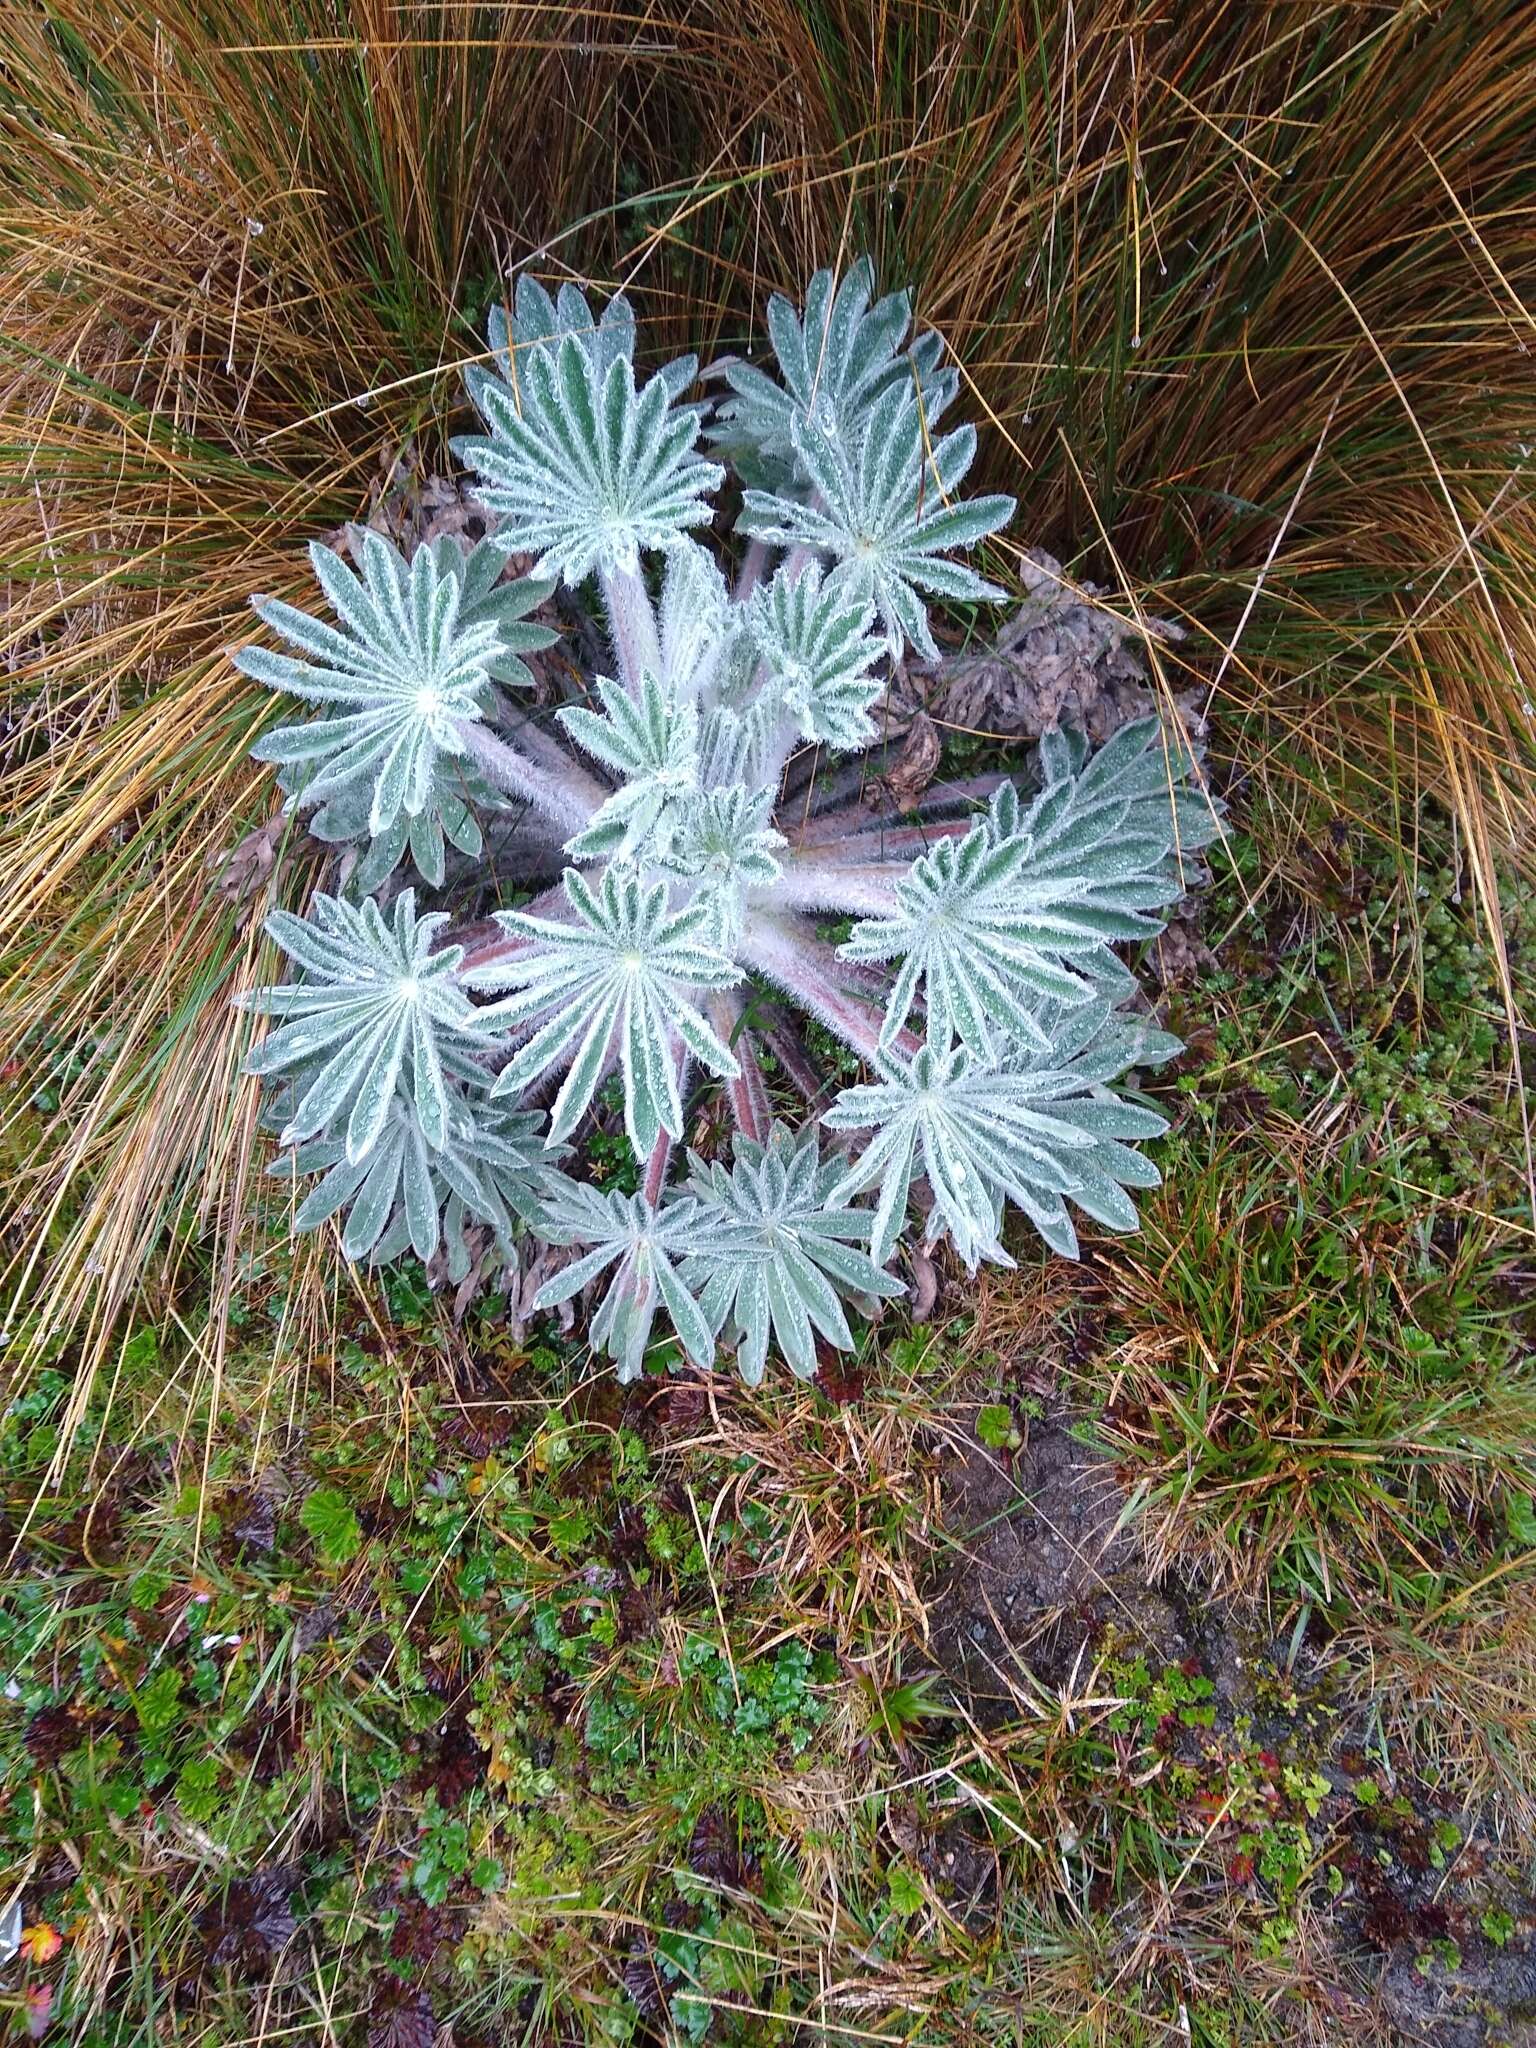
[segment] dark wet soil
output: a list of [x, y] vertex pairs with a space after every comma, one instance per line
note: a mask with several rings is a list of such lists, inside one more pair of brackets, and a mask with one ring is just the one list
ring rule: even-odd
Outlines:
[[[1242, 1718], [1261, 1754], [1303, 1755], [1330, 1787], [1310, 1831], [1336, 1872], [1337, 1897], [1325, 1908], [1326, 1961], [1353, 2010], [1368, 2009], [1381, 2038], [1439, 2048], [1536, 2048], [1536, 1871], [1530, 1846], [1496, 1838], [1488, 1816], [1448, 1809], [1422, 1786], [1393, 1779], [1387, 1796], [1368, 1804], [1357, 1786], [1372, 1772], [1362, 1752], [1371, 1723], [1369, 1700], [1321, 1653], [1305, 1647], [1277, 1686], [1273, 1677], [1292, 1646], [1271, 1641], [1258, 1614], [1172, 1573], [1153, 1584], [1116, 1467], [1067, 1407], [1047, 1404], [1011, 1454], [970, 1442], [941, 1472], [945, 1549], [929, 1589], [932, 1657], [953, 1697], [982, 1729], [1000, 1729], [1041, 1700], [1074, 1691], [1104, 1656], [1139, 1657], [1154, 1671], [1175, 1667], [1210, 1679], [1218, 1731]], [[963, 1915], [989, 1914], [997, 1901], [983, 1837], [954, 1829], [929, 1844], [923, 1862]]]
[[956, 1549], [933, 1599], [936, 1658], [952, 1682], [960, 1686], [981, 1726], [994, 1725], [1015, 1717], [1020, 1685], [1060, 1690], [1080, 1671], [1086, 1674], [1107, 1638], [1173, 1665], [1197, 1656], [1227, 1702], [1246, 1707], [1250, 1694], [1237, 1621], [1199, 1589], [1171, 1577], [1153, 1586], [1133, 1530], [1126, 1525], [1127, 1500], [1110, 1459], [1074, 1434], [1071, 1415], [1062, 1410], [1030, 1423], [1022, 1450], [1002, 1455], [975, 1444], [968, 1456], [955, 1458], [943, 1475], [946, 1533]]

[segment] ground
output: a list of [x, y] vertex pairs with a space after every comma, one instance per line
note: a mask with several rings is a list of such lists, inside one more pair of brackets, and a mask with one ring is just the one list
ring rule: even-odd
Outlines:
[[[4, 1453], [10, 1533], [24, 1563], [7, 1600], [6, 1820], [27, 1922], [16, 2009], [80, 2042], [355, 2039], [376, 2048], [525, 2039], [1142, 2041], [1528, 2041], [1536, 2022], [1536, 1909], [1523, 1850], [1532, 1797], [1532, 1325], [1515, 1096], [1498, 1087], [1496, 969], [1449, 870], [1423, 880], [1424, 984], [1397, 987], [1404, 905], [1365, 843], [1324, 834], [1320, 876], [1266, 879], [1243, 846], [1159, 957], [1160, 1005], [1191, 1048], [1157, 1088], [1177, 1117], [1142, 1237], [1094, 1242], [1076, 1267], [1021, 1245], [1014, 1274], [944, 1269], [931, 1322], [888, 1312], [848, 1369], [810, 1386], [701, 1381], [672, 1358], [624, 1390], [570, 1329], [511, 1326], [497, 1297], [454, 1316], [403, 1270], [376, 1293], [333, 1296], [295, 1366], [293, 1252], [279, 1233], [249, 1250], [231, 1306], [232, 1362], [213, 1388], [177, 1299], [127, 1339], [113, 1389], [84, 1419], [65, 1478], [41, 1494], [71, 1381], [62, 1357], [10, 1411]], [[1511, 892], [1510, 960], [1525, 971], [1524, 897]], [[1496, 1199], [1472, 1216], [1456, 1191], [1474, 1168]]]

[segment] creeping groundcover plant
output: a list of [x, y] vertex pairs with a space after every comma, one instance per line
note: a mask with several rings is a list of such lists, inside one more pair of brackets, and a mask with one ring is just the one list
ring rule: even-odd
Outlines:
[[[843, 1304], [895, 1294], [905, 1234], [1002, 1264], [1009, 1204], [1060, 1254], [1076, 1254], [1072, 1207], [1113, 1230], [1136, 1225], [1128, 1190], [1159, 1178], [1135, 1144], [1166, 1126], [1110, 1084], [1177, 1047], [1124, 1008], [1136, 985], [1113, 949], [1156, 933], [1214, 825], [1185, 753], [1155, 719], [1123, 728], [1095, 754], [1066, 732], [1045, 736], [1023, 789], [1003, 773], [935, 785], [907, 808], [868, 799], [886, 672], [910, 651], [936, 658], [929, 601], [969, 607], [1005, 594], [955, 558], [1009, 520], [1011, 499], [960, 497], [976, 434], [943, 423], [959, 382], [931, 332], [910, 339], [906, 296], [875, 299], [863, 265], [812, 279], [802, 313], [775, 297], [767, 314], [780, 376], [732, 359], [713, 407], [697, 401], [694, 357], [637, 376], [635, 321], [622, 296], [596, 314], [573, 286], [553, 298], [527, 275], [489, 329], [495, 366], [468, 373], [483, 430], [456, 443], [490, 532], [474, 546], [441, 536], [404, 557], [379, 534], [351, 531], [352, 566], [318, 543], [310, 553], [331, 619], [258, 598], [258, 614], [291, 651], [244, 647], [243, 670], [319, 712], [268, 732], [256, 747], [318, 839], [343, 846], [335, 892], [269, 921], [293, 976], [246, 999], [273, 1023], [249, 1063], [271, 1082], [282, 1169], [307, 1178], [297, 1228], [336, 1217], [350, 1257], [415, 1255], [455, 1283], [526, 1237], [569, 1250], [536, 1298], [549, 1308], [598, 1283], [591, 1335], [633, 1377], [664, 1313], [685, 1353], [706, 1366], [723, 1346], [754, 1382], [772, 1345], [798, 1374], [852, 1339]], [[539, 686], [524, 657], [551, 645], [556, 583], [604, 627], [605, 673], [549, 662]], [[635, 1191], [606, 1191], [582, 1176], [583, 1135], [620, 1095]], [[741, 484], [731, 540], [721, 537], [729, 467]], [[453, 911], [489, 899], [503, 907], [454, 931]], [[563, 674], [571, 700], [545, 719], [537, 704]], [[674, 1156], [690, 1128], [705, 1150]]]

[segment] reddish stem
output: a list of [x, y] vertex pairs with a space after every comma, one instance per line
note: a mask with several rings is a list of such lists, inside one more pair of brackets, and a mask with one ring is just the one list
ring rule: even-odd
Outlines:
[[814, 1107], [825, 1093], [827, 1084], [826, 1076], [818, 1072], [810, 1060], [797, 1026], [783, 1013], [778, 1012], [775, 1021], [764, 1031], [766, 1041], [787, 1077], [799, 1091], [808, 1106]]
[[738, 1077], [726, 1084], [729, 1103], [737, 1129], [745, 1137], [760, 1143], [766, 1142], [771, 1123], [771, 1111], [759, 1063], [748, 1033], [741, 1029], [743, 1010], [740, 1000], [732, 992], [722, 991], [712, 996], [709, 1007], [716, 1030], [731, 1048], [741, 1069]]
[[653, 1208], [657, 1205], [666, 1181], [672, 1155], [673, 1141], [669, 1133], [662, 1130], [645, 1167], [642, 1183], [642, 1192], [645, 1199]]
[[792, 849], [800, 866], [819, 866], [830, 869], [878, 863], [903, 864], [946, 838], [963, 837], [975, 826], [975, 813], [963, 817], [916, 824], [879, 826], [832, 841], [797, 845]]
[[[847, 981], [875, 980], [870, 971], [840, 960], [833, 948], [820, 941], [803, 921], [764, 915], [749, 925], [741, 951], [744, 959], [865, 1059], [873, 1059], [877, 1052], [882, 1018], [878, 1007], [846, 989]], [[920, 1047], [920, 1040], [905, 1027], [894, 1040], [894, 1048], [910, 1058]]]
[[[668, 1132], [663, 1128], [646, 1164], [642, 1181], [642, 1192], [653, 1207], [659, 1202], [665, 1184], [673, 1149], [673, 1140]], [[675, 1065], [679, 1100], [685, 1104], [688, 1089], [690, 1056], [680, 1037], [669, 1033], [667, 1056]]]
[[[527, 948], [533, 941], [508, 934], [498, 926], [493, 926], [483, 937], [468, 939], [460, 971], [491, 964], [514, 956]], [[569, 913], [568, 899], [562, 885], [554, 885], [522, 908], [527, 914], [546, 916], [564, 906]]]
[[[996, 771], [977, 777], [935, 784], [915, 803], [904, 808], [888, 795], [875, 807], [862, 800], [810, 815], [801, 826], [791, 831], [792, 844], [807, 847], [874, 830], [896, 818], [924, 819], [941, 810], [987, 801], [1010, 776]], [[877, 780], [869, 786], [878, 793], [882, 788]]]

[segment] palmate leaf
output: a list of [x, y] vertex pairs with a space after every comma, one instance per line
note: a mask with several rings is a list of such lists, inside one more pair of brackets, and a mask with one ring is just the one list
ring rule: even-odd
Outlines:
[[626, 1129], [637, 1158], [648, 1158], [662, 1130], [680, 1137], [683, 1115], [673, 1045], [677, 1041], [719, 1077], [737, 1076], [737, 1061], [693, 1003], [697, 991], [725, 988], [741, 980], [741, 969], [707, 941], [708, 915], [701, 905], [670, 911], [666, 883], [645, 884], [634, 872], [609, 866], [596, 893], [576, 869], [565, 870], [564, 887], [575, 922], [559, 923], [519, 912], [498, 912], [497, 921], [509, 936], [531, 942], [527, 950], [464, 974], [467, 986], [519, 991], [477, 1013], [486, 1028], [532, 1033], [504, 1069], [493, 1090], [497, 1097], [522, 1091], [550, 1068], [568, 1059], [568, 1072], [551, 1111], [551, 1140], [567, 1136], [590, 1105], [617, 1038], [624, 1088]]
[[[930, 1029], [939, 1037], [955, 1036], [980, 1056], [989, 1056], [999, 1032], [1018, 1024], [1033, 1031], [1032, 1007], [1043, 1000], [1074, 1002], [1092, 994], [1093, 981], [1064, 964], [1064, 958], [1098, 951], [1106, 935], [1089, 913], [1081, 913], [1074, 880], [1057, 890], [1030, 880], [1020, 848], [1010, 840], [996, 845], [981, 826], [960, 839], [941, 840], [894, 886], [898, 906], [890, 917], [861, 922], [839, 950], [841, 957], [865, 964], [903, 957], [882, 1025], [882, 1042], [888, 1046], [906, 1023], [920, 982], [924, 985]], [[1128, 936], [1157, 927], [1139, 923]]]
[[464, 996], [455, 977], [463, 952], [457, 945], [432, 950], [447, 915], [416, 916], [413, 890], [399, 896], [388, 921], [371, 899], [358, 906], [317, 893], [306, 919], [275, 911], [265, 928], [300, 969], [304, 979], [256, 989], [240, 999], [244, 1008], [284, 1020], [253, 1053], [247, 1071], [265, 1076], [305, 1069], [307, 1079], [288, 1120], [283, 1143], [296, 1143], [328, 1129], [340, 1132], [345, 1157], [352, 1165], [366, 1160], [378, 1142], [399, 1092], [409, 1099], [429, 1144], [447, 1143], [450, 1075], [486, 1078], [473, 1059], [490, 1051], [495, 1030]]
[[658, 865], [694, 884], [692, 901], [706, 909], [708, 942], [729, 955], [740, 939], [747, 892], [771, 887], [783, 872], [778, 856], [787, 842], [771, 824], [772, 793], [735, 786], [702, 793], [690, 804]]
[[738, 1370], [749, 1385], [762, 1380], [770, 1336], [795, 1374], [809, 1379], [817, 1369], [816, 1336], [845, 1351], [854, 1343], [838, 1296], [890, 1296], [904, 1292], [903, 1283], [881, 1270], [860, 1247], [869, 1240], [871, 1212], [836, 1205], [830, 1196], [844, 1169], [840, 1160], [823, 1164], [814, 1132], [795, 1134], [775, 1124], [765, 1145], [738, 1137], [733, 1168], [691, 1155], [690, 1190], [698, 1202], [697, 1251], [684, 1262], [681, 1275], [716, 1334], [728, 1327], [735, 1341]]
[[1032, 867], [1062, 871], [1078, 860], [1086, 862], [1094, 884], [1148, 855], [1136, 849], [1157, 845], [1174, 861], [1210, 846], [1220, 833], [1220, 802], [1197, 785], [1197, 762], [1188, 745], [1155, 716], [1129, 723], [1094, 753], [1082, 732], [1060, 729], [1044, 734], [1040, 746], [1041, 791], [1025, 809], [1006, 784], [993, 801], [989, 823], [995, 837], [1030, 836]]
[[[520, 375], [520, 366], [535, 349], [555, 350], [564, 339], [571, 339], [588, 354], [599, 377], [620, 358], [633, 365], [637, 336], [633, 311], [624, 295], [616, 293], [596, 316], [583, 292], [572, 283], [564, 283], [554, 299], [537, 279], [525, 272], [516, 280], [511, 321], [503, 304], [493, 304], [488, 317], [488, 337], [504, 378], [515, 388]], [[687, 354], [663, 366], [659, 373], [674, 400], [694, 382], [698, 368], [697, 357]]]
[[722, 403], [710, 439], [738, 459], [746, 452], [792, 473], [796, 465], [794, 425], [816, 423], [836, 444], [854, 454], [861, 443], [875, 400], [897, 385], [921, 392], [930, 429], [958, 390], [958, 373], [942, 367], [942, 342], [932, 331], [919, 334], [903, 354], [911, 313], [911, 293], [898, 291], [870, 304], [874, 281], [873, 265], [863, 257], [838, 284], [831, 269], [818, 272], [807, 287], [803, 317], [782, 295], [774, 294], [768, 303], [768, 326], [783, 385], [748, 363], [732, 361], [724, 368], [733, 395]]
[[769, 683], [804, 738], [842, 752], [868, 746], [879, 736], [869, 713], [884, 684], [869, 672], [886, 652], [884, 643], [871, 632], [875, 608], [868, 598], [851, 593], [845, 581], [835, 574], [824, 582], [819, 566], [812, 564], [794, 578], [782, 569], [752, 595], [748, 631]]
[[1137, 1216], [1123, 1188], [1158, 1185], [1158, 1169], [1123, 1140], [1160, 1135], [1168, 1126], [1157, 1113], [1117, 1098], [1104, 1085], [1138, 1060], [1154, 1062], [1178, 1048], [1166, 1035], [1129, 1027], [1103, 999], [1055, 1015], [1050, 1062], [1035, 1062], [1019, 1051], [1010, 1067], [976, 1060], [964, 1047], [924, 1046], [909, 1059], [880, 1055], [878, 1082], [845, 1090], [823, 1118], [829, 1129], [874, 1128], [875, 1134], [832, 1191], [832, 1201], [844, 1201], [878, 1183], [871, 1256], [888, 1259], [904, 1227], [910, 1184], [921, 1174], [933, 1193], [927, 1238], [946, 1232], [969, 1268], [984, 1258], [1011, 1266], [1000, 1240], [1004, 1203], [1010, 1200], [1023, 1209], [1052, 1248], [1073, 1258], [1079, 1249], [1065, 1198], [1111, 1229], [1134, 1230]]
[[1111, 951], [1113, 944], [1147, 938], [1163, 928], [1155, 912], [1178, 898], [1187, 885], [1174, 854], [1206, 845], [1217, 827], [1210, 806], [1178, 802], [1170, 783], [1189, 763], [1166, 752], [1159, 720], [1124, 727], [1091, 761], [1057, 734], [1041, 748], [1047, 784], [1027, 808], [1007, 784], [967, 835], [939, 842], [895, 885], [896, 909], [890, 916], [860, 923], [840, 950], [843, 958], [864, 964], [901, 958], [881, 1035], [888, 1045], [907, 1020], [921, 985], [932, 1037], [955, 1037], [981, 1058], [991, 1055], [999, 1036], [1022, 1032], [1041, 1051], [1050, 1043], [1034, 1013], [1040, 1004], [1083, 1002], [1107, 981], [1123, 992], [1133, 985]]
[[559, 1306], [611, 1267], [617, 1267], [589, 1328], [592, 1341], [616, 1360], [620, 1382], [629, 1382], [640, 1375], [658, 1306], [664, 1306], [683, 1347], [696, 1364], [707, 1369], [714, 1362], [714, 1336], [698, 1304], [678, 1273], [678, 1264], [694, 1247], [697, 1207], [689, 1197], [674, 1198], [659, 1210], [639, 1194], [605, 1193], [558, 1176], [546, 1206], [543, 1231], [553, 1244], [582, 1244], [591, 1248], [543, 1285], [534, 1303], [540, 1310]]
[[[488, 672], [498, 682], [524, 689], [535, 687], [535, 677], [520, 656], [548, 648], [559, 638], [555, 630], [529, 617], [553, 593], [553, 582], [528, 576], [508, 577], [506, 550], [491, 539], [482, 539], [465, 549], [449, 534], [421, 544], [429, 551], [439, 575], [451, 575], [459, 582], [459, 626], [491, 625], [495, 629], [499, 647]], [[370, 530], [348, 526], [349, 548], [358, 559]], [[399, 572], [403, 579], [408, 567], [402, 560]]]
[[444, 1248], [449, 1279], [463, 1279], [470, 1263], [463, 1228], [470, 1220], [489, 1226], [504, 1256], [511, 1256], [515, 1224], [536, 1225], [541, 1221], [543, 1196], [551, 1180], [551, 1156], [543, 1144], [536, 1115], [499, 1111], [453, 1086], [440, 1144], [432, 1141], [406, 1098], [396, 1096], [374, 1145], [358, 1160], [349, 1159], [342, 1135], [321, 1135], [282, 1153], [268, 1171], [287, 1176], [322, 1175], [294, 1214], [294, 1229], [307, 1232], [345, 1210], [341, 1244], [348, 1257], [385, 1263], [411, 1248], [425, 1262]]
[[621, 786], [598, 810], [587, 829], [567, 842], [566, 851], [576, 860], [610, 859], [629, 860], [642, 851], [652, 859], [664, 858], [699, 789], [699, 712], [692, 701], [676, 702], [654, 674], [645, 673], [637, 702], [617, 683], [600, 677], [595, 685], [604, 708], [603, 716], [581, 707], [566, 708], [557, 715], [576, 744], [620, 778]]
[[642, 550], [670, 550], [713, 517], [707, 496], [723, 482], [724, 471], [697, 454], [697, 412], [674, 404], [681, 365], [672, 365], [637, 389], [633, 366], [633, 321], [626, 307], [596, 323], [580, 293], [564, 293], [553, 312], [520, 289], [512, 334], [501, 345], [509, 382], [476, 368], [466, 374], [471, 394], [489, 432], [454, 441], [454, 450], [480, 477], [480, 498], [501, 519], [496, 544], [537, 555], [536, 572], [576, 584], [593, 571], [633, 573]]
[[708, 553], [699, 545], [684, 543], [668, 552], [659, 608], [660, 679], [671, 701], [694, 704], [717, 686], [727, 688], [734, 656], [739, 663], [739, 643], [743, 624], [742, 607], [732, 604], [727, 580]]
[[348, 787], [321, 805], [308, 820], [309, 835], [325, 844], [367, 843], [349, 883], [363, 895], [380, 888], [409, 855], [423, 880], [435, 889], [445, 881], [447, 849], [450, 845], [471, 859], [483, 853], [485, 841], [480, 819], [508, 812], [508, 802], [464, 762], [445, 758], [438, 765], [428, 806], [414, 817], [402, 811], [393, 824], [378, 835], [370, 835], [368, 825], [369, 792], [365, 785]]
[[909, 643], [931, 659], [938, 658], [922, 593], [963, 601], [1001, 598], [1006, 594], [962, 565], [944, 558], [951, 549], [971, 546], [1011, 518], [1015, 501], [1000, 495], [957, 501], [954, 495], [975, 454], [975, 432], [968, 426], [936, 438], [926, 434], [919, 404], [912, 391], [897, 384], [876, 399], [861, 444], [852, 455], [815, 424], [793, 424], [794, 446], [816, 489], [813, 504], [755, 490], [745, 492], [739, 529], [775, 545], [807, 547], [835, 558], [847, 595], [872, 602], [885, 628], [887, 647], [894, 658]]
[[494, 550], [478, 549], [467, 559], [451, 540], [418, 549], [409, 564], [379, 535], [353, 528], [363, 573], [359, 578], [335, 552], [316, 542], [309, 550], [315, 573], [340, 621], [338, 628], [273, 598], [253, 600], [261, 618], [300, 651], [298, 658], [253, 645], [236, 652], [237, 667], [265, 684], [309, 701], [342, 707], [338, 715], [278, 728], [255, 742], [254, 757], [280, 764], [292, 803], [309, 807], [344, 799], [370, 835], [381, 836], [432, 812], [445, 796], [445, 768], [461, 768], [467, 747], [463, 729], [486, 717], [492, 680], [531, 681], [519, 654], [550, 644], [555, 634], [523, 619], [550, 587], [526, 580], [496, 588], [490, 579], [501, 570]]

